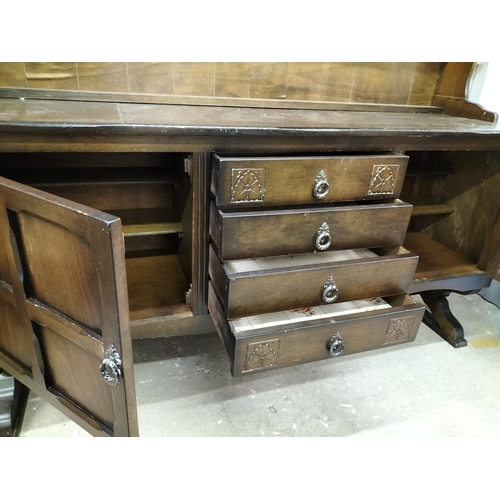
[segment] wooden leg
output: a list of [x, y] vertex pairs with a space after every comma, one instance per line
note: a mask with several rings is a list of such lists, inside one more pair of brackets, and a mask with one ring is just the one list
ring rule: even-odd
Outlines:
[[18, 381], [5, 372], [0, 371], [0, 437], [18, 437], [20, 433], [29, 394], [29, 390]]
[[425, 312], [423, 320], [425, 324], [449, 343], [455, 348], [467, 346], [467, 341], [464, 337], [464, 331], [462, 326], [451, 312], [447, 298], [450, 292], [436, 292], [425, 292], [421, 293], [421, 297], [430, 310]]

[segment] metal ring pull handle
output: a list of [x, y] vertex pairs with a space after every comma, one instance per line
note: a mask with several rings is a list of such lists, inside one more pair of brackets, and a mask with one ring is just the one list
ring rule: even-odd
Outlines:
[[331, 246], [332, 240], [329, 229], [328, 225], [324, 222], [319, 229], [316, 236], [315, 241], [315, 245], [318, 250], [322, 251], [326, 250]]
[[345, 347], [344, 342], [339, 332], [337, 331], [331, 339], [329, 345], [328, 349], [330, 356], [335, 357], [337, 357], [343, 354], [345, 350]]
[[339, 293], [338, 287], [337, 286], [332, 276], [330, 276], [330, 277], [326, 282], [324, 286], [323, 293], [323, 301], [326, 303], [332, 303], [336, 301], [338, 297]]
[[329, 184], [325, 172], [321, 170], [316, 179], [313, 191], [313, 195], [318, 199], [322, 199], [328, 194], [329, 190]]
[[100, 366], [100, 371], [101, 375], [106, 383], [113, 386], [118, 385], [122, 377], [122, 366], [121, 359], [114, 345], [112, 345], [105, 351], [105, 358], [102, 362]]

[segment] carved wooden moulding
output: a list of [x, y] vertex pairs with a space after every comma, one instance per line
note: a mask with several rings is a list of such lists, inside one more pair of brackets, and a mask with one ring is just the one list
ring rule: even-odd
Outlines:
[[249, 344], [247, 348], [245, 367], [245, 370], [248, 371], [275, 366], [278, 364], [279, 357], [280, 339], [276, 339], [267, 341]]
[[384, 341], [384, 345], [386, 344], [398, 342], [408, 340], [416, 317], [414, 316], [408, 317], [393, 319], [389, 322], [388, 330], [387, 330]]
[[368, 191], [368, 195], [389, 194], [393, 194], [395, 185], [399, 170], [399, 165], [374, 165]]
[[265, 189], [265, 178], [266, 168], [254, 168], [252, 169], [232, 169], [232, 178], [231, 201], [233, 203], [253, 202], [264, 201]]

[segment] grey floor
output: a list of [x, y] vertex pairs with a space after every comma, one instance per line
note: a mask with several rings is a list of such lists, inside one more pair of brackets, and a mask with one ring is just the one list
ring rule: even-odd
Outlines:
[[[410, 344], [238, 378], [231, 378], [227, 357], [216, 334], [138, 342], [134, 345], [135, 367], [140, 432], [142, 436], [486, 436], [500, 436], [500, 310], [478, 295], [464, 296], [452, 294], [450, 303], [456, 316], [465, 328], [469, 346], [456, 350], [422, 324], [416, 340]], [[88, 436], [88, 434], [38, 397], [31, 394], [22, 430], [21, 436]]]

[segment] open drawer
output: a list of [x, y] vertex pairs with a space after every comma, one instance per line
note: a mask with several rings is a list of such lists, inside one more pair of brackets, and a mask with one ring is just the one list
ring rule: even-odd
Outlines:
[[254, 259], [249, 259], [220, 262], [213, 248], [210, 249], [209, 264], [209, 272], [213, 286], [220, 298], [227, 319], [231, 319], [289, 309], [350, 301], [390, 295], [405, 294], [412, 283], [419, 257], [400, 246], [390, 248], [346, 250]]
[[225, 319], [223, 309], [215, 291], [210, 283], [208, 303], [214, 322], [231, 360], [231, 371], [234, 376], [342, 356], [346, 355], [413, 341], [415, 338], [425, 310], [424, 306], [416, 303], [408, 296], [404, 295], [355, 303], [332, 304], [327, 307], [315, 308], [304, 308], [293, 311], [286, 311], [230, 321]]
[[403, 244], [413, 206], [399, 200], [385, 200], [376, 202], [348, 203], [317, 207], [303, 206], [299, 208], [274, 210], [269, 209], [238, 211], [220, 210], [212, 203], [210, 217], [210, 235], [217, 249], [217, 254], [221, 261], [281, 255], [309, 253], [319, 251], [396, 246]]

